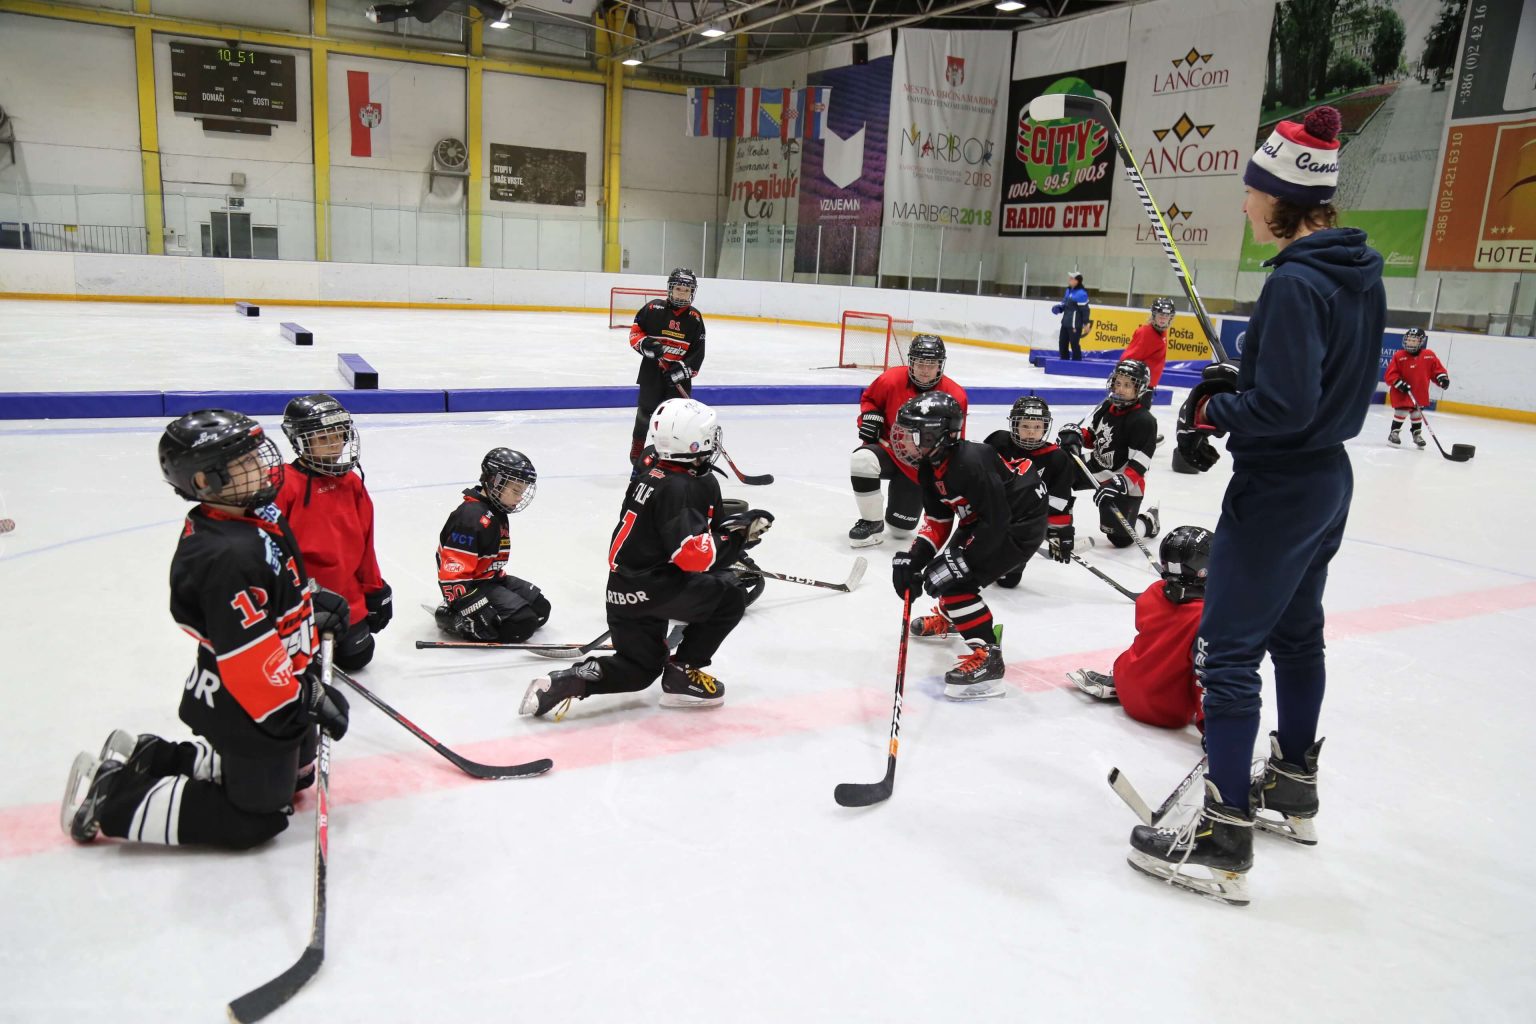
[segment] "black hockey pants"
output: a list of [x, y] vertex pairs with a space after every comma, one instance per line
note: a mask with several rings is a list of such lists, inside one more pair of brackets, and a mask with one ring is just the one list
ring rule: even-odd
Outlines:
[[708, 666], [721, 644], [742, 618], [746, 607], [745, 592], [727, 569], [686, 574], [680, 582], [661, 575], [659, 588], [650, 582], [655, 575], [627, 576], [609, 573], [607, 618], [616, 654], [599, 660], [604, 678], [588, 687], [588, 694], [631, 692], [645, 689], [661, 674], [671, 654], [665, 641], [670, 620], [687, 623], [675, 661], [694, 667]]

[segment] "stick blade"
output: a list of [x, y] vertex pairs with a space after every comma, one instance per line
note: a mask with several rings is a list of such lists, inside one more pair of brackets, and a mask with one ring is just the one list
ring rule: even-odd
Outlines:
[[862, 807], [871, 806], [889, 799], [893, 791], [893, 784], [888, 780], [871, 784], [851, 783], [841, 783], [834, 788], [834, 799], [842, 807]]
[[747, 485], [754, 486], [772, 485], [775, 479], [773, 474], [752, 475], [750, 474], [738, 474], [741, 482]]
[[263, 1019], [288, 1002], [318, 971], [324, 959], [323, 947], [309, 946], [294, 965], [275, 978], [230, 1002], [227, 1008], [229, 1020], [238, 1024], [249, 1024]]
[[1029, 102], [1029, 117], [1037, 123], [1062, 119], [1066, 114], [1066, 95], [1061, 93], [1036, 96]]
[[857, 587], [862, 580], [868, 567], [868, 561], [864, 556], [858, 556], [855, 561], [854, 566], [845, 585], [847, 590], [851, 591]]
[[1107, 781], [1112, 789], [1137, 816], [1143, 824], [1149, 825], [1153, 824], [1153, 814], [1151, 809], [1137, 791], [1117, 768], [1112, 768]]
[[553, 760], [544, 757], [524, 764], [503, 766], [484, 765], [465, 760], [453, 762], [466, 773], [483, 780], [499, 780], [536, 777], [547, 773], [553, 768]]

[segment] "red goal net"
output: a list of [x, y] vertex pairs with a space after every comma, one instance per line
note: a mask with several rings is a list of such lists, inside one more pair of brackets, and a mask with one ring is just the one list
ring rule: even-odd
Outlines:
[[856, 367], [881, 370], [906, 363], [908, 345], [914, 336], [913, 321], [875, 312], [844, 311], [841, 318], [838, 366], [846, 368]]
[[624, 328], [630, 325], [639, 309], [652, 299], [667, 297], [667, 292], [663, 289], [650, 289], [615, 287], [610, 290], [610, 328]]

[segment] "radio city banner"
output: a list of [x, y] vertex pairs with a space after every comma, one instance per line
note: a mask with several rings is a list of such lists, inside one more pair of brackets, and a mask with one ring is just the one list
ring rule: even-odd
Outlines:
[[[1225, 0], [1164, 0], [1132, 7], [1121, 125], [1140, 172], [1185, 260], [1212, 259], [1231, 260], [1241, 247], [1244, 226], [1242, 173], [1253, 150], [1264, 81], [1264, 64], [1252, 56], [1264, 52], [1269, 40], [1273, 8], [1272, 0], [1255, 0], [1236, 6]], [[1110, 219], [1109, 253], [1116, 256], [1154, 255], [1160, 245], [1134, 190], [1121, 174]], [[1170, 277], [1168, 288], [1178, 291]]]
[[1003, 137], [1011, 38], [1007, 32], [901, 30], [894, 59], [886, 163], [886, 225], [945, 228], [944, 252], [993, 252], [989, 243], [998, 192], [997, 148]]
[[852, 65], [812, 72], [807, 79], [810, 87], [830, 87], [823, 138], [805, 141], [800, 163], [799, 227], [795, 247], [794, 272], [873, 276], [878, 271], [893, 60], [889, 55], [861, 65]]

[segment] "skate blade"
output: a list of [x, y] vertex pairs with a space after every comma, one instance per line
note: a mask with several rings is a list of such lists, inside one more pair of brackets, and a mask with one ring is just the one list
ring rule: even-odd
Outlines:
[[94, 835], [82, 841], [75, 836], [74, 822], [85, 804], [99, 761], [88, 752], [80, 752], [76, 757], [71, 767], [61, 804], [60, 819], [61, 827], [65, 834], [78, 841], [89, 842]]
[[1212, 877], [1206, 878], [1185, 873], [1178, 866], [1134, 850], [1127, 855], [1127, 863], [1139, 872], [1173, 886], [1229, 905], [1246, 906], [1250, 901], [1246, 874], [1208, 868]]
[[551, 680], [547, 677], [541, 677], [532, 681], [525, 692], [519, 707], [519, 714], [523, 716], [537, 715], [540, 694], [547, 692], [551, 685]]
[[1283, 816], [1279, 819], [1265, 817], [1265, 811], [1261, 808], [1255, 814], [1254, 821], [1255, 827], [1263, 831], [1280, 836], [1301, 845], [1314, 846], [1318, 843], [1315, 821], [1309, 818], [1299, 818], [1291, 816]]
[[986, 690], [977, 690], [967, 685], [957, 686], [950, 684], [946, 684], [944, 696], [950, 700], [963, 702], [1005, 697], [1006, 689], [1000, 685]]
[[1118, 701], [1113, 688], [1089, 681], [1085, 673], [1081, 670], [1075, 670], [1066, 674], [1079, 690], [1097, 700], [1106, 701]]
[[663, 691], [658, 704], [662, 707], [677, 709], [703, 709], [719, 707], [723, 705], [723, 696], [701, 698], [686, 694], [673, 694]]
[[884, 534], [878, 534], [860, 539], [849, 538], [849, 544], [851, 548], [860, 548], [880, 545], [884, 539]]

